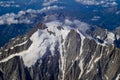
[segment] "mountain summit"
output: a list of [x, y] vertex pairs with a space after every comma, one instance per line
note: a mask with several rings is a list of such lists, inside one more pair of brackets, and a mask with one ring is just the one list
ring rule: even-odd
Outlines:
[[[59, 21], [51, 21], [53, 22], [48, 22], [44, 24], [40, 23], [34, 28], [24, 36], [19, 36], [13, 39], [3, 47], [0, 50], [0, 80], [119, 80], [120, 78], [120, 50], [114, 43], [116, 39], [114, 33], [103, 30], [99, 28], [97, 28], [94, 30], [91, 29], [87, 30], [89, 28], [83, 29], [75, 27], [73, 28], [69, 26], [68, 25], [68, 20], [67, 23], [62, 23]], [[102, 33], [98, 33], [98, 31], [102, 31]], [[70, 21], [69, 24], [70, 26]]]

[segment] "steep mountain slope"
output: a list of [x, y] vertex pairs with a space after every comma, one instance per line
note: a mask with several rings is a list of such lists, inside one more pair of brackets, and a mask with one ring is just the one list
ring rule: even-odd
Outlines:
[[[115, 35], [111, 32], [105, 31], [101, 29], [89, 30], [86, 29], [88, 29], [84, 24], [84, 28], [79, 25], [79, 28], [76, 27], [72, 28], [67, 24], [69, 23], [62, 23], [59, 21], [53, 21], [51, 22], [47, 22], [46, 24], [40, 23], [31, 31], [29, 32], [24, 36], [23, 37], [19, 36], [11, 40], [10, 42], [0, 49], [0, 80], [119, 80], [120, 78], [120, 49], [115, 46], [114, 42], [116, 39]], [[99, 33], [100, 30], [103, 33]]]

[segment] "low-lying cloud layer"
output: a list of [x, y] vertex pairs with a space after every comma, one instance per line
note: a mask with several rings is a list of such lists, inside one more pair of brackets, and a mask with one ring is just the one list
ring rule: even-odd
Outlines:
[[39, 19], [38, 16], [39, 15], [44, 12], [50, 11], [53, 10], [63, 9], [63, 7], [60, 7], [56, 5], [52, 6], [49, 6], [41, 8], [43, 9], [37, 10], [29, 9], [25, 11], [19, 11], [18, 14], [12, 13], [8, 13], [1, 16], [0, 17], [0, 25], [6, 24], [10, 24], [8, 25], [13, 24], [19, 24], [24, 23], [25, 24], [29, 24], [33, 23], [35, 19]]
[[54, 3], [58, 1], [59, 0], [44, 0], [43, 2], [43, 6], [49, 6]]
[[0, 1], [0, 7], [20, 7], [20, 5], [19, 5], [13, 1]]
[[100, 5], [104, 7], [114, 6], [118, 5], [117, 4], [116, 0], [75, 0], [78, 2], [85, 5]]

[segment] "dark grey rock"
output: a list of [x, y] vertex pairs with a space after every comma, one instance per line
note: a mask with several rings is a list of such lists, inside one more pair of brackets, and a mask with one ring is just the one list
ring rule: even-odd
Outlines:
[[[119, 73], [120, 75], [120, 48], [117, 47], [113, 44], [108, 44], [104, 46], [100, 44], [96, 43], [96, 41], [95, 40], [97, 37], [98, 35], [101, 36], [101, 40], [104, 40], [106, 37], [106, 30], [105, 30], [98, 28], [98, 29], [86, 32], [90, 35], [95, 39], [91, 39], [85, 38], [83, 42], [83, 46], [82, 47], [81, 40], [81, 36], [76, 30], [72, 29], [68, 34], [66, 40], [63, 40], [60, 42], [56, 43], [55, 48], [54, 55], [51, 54], [50, 47], [48, 46], [45, 53], [42, 58], [38, 59], [35, 64], [30, 67], [27, 67], [25, 66], [22, 58], [18, 56], [16, 56], [5, 62], [1, 62], [0, 65], [0, 80], [45, 80], [62, 80], [60, 79], [69, 80], [115, 80], [118, 75]], [[43, 30], [47, 28], [44, 24], [40, 23], [39, 23], [36, 28], [29, 32], [24, 36], [23, 37], [19, 36], [16, 38], [12, 40], [2, 48], [0, 50], [3, 53], [1, 54], [0, 55], [0, 61], [5, 58], [13, 54], [20, 52], [24, 50], [27, 50], [32, 43], [33, 42], [29, 39], [31, 35], [39, 29], [41, 29]], [[65, 60], [64, 59], [64, 64], [62, 63], [61, 58], [61, 54], [59, 50], [59, 48], [60, 44], [64, 42], [63, 41], [66, 43], [62, 46], [65, 46], [65, 51], [63, 51], [63, 56]], [[14, 47], [13, 49], [10, 48], [27, 40], [28, 40], [24, 45]], [[65, 74], [61, 69], [61, 64], [65, 65], [64, 66]], [[64, 31], [64, 28], [60, 27], [58, 27], [59, 30], [63, 29]], [[83, 52], [80, 54], [81, 50]], [[8, 49], [6, 52], [5, 49]], [[19, 39], [19, 40], [16, 39], [20, 38]], [[64, 79], [63, 76], [63, 75], [64, 75]], [[81, 73], [81, 77], [80, 75]]]

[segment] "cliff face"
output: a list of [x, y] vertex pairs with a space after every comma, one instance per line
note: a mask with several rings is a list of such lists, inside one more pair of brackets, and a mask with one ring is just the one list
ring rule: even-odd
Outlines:
[[114, 44], [117, 39], [113, 33], [104, 31], [104, 30], [99, 29], [91, 30], [86, 33], [78, 29], [71, 29], [64, 26], [65, 25], [61, 26], [60, 27], [58, 23], [54, 24], [48, 23], [45, 25], [41, 23], [40, 22], [33, 30], [29, 32], [24, 36], [23, 37], [19, 36], [18, 37], [13, 39], [7, 44], [3, 47], [1, 48], [0, 53], [0, 80], [119, 80], [120, 78], [120, 49]]

